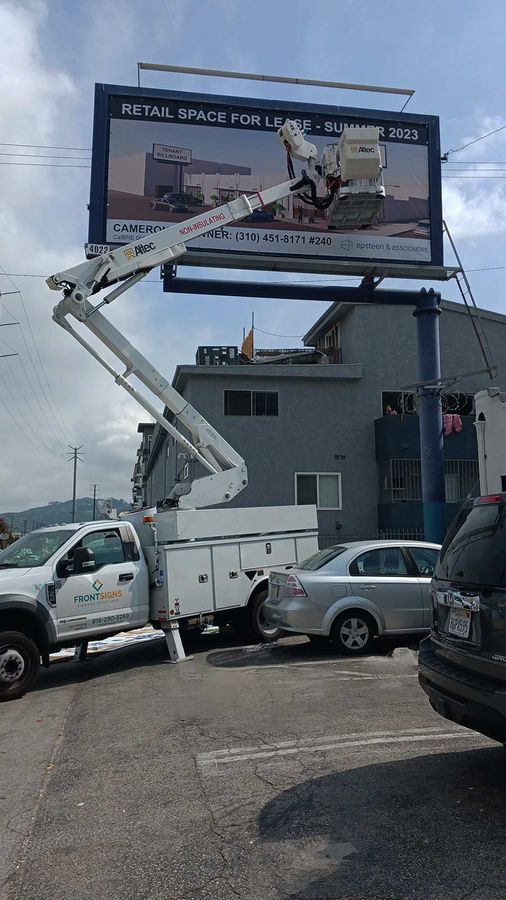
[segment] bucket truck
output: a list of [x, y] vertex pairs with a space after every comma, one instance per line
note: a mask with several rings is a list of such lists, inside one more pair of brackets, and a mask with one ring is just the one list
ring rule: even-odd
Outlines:
[[[158, 509], [141, 510], [118, 522], [98, 522], [42, 529], [25, 536], [0, 553], [0, 701], [20, 697], [34, 683], [41, 657], [47, 667], [51, 651], [72, 646], [151, 623], [164, 630], [171, 661], [185, 659], [178, 623], [239, 621], [255, 640], [274, 640], [280, 632], [268, 626], [262, 615], [270, 567], [298, 562], [318, 550], [316, 509], [310, 506], [208, 509], [229, 503], [248, 483], [245, 460], [100, 311], [141, 280], [155, 267], [180, 259], [191, 239], [249, 216], [255, 211], [294, 193], [317, 208], [331, 210], [332, 221], [342, 227], [359, 227], [373, 221], [384, 196], [377, 129], [346, 129], [338, 146], [326, 148], [322, 161], [295, 122], [287, 121], [278, 133], [287, 153], [289, 180], [264, 191], [239, 198], [164, 229], [154, 235], [123, 245], [49, 277], [48, 288], [64, 292], [54, 311], [53, 320], [84, 347], [112, 376], [208, 473], [190, 483], [177, 484]], [[118, 372], [70, 322], [69, 318], [89, 330], [125, 368]], [[133, 374], [152, 395], [153, 402], [128, 380]], [[299, 178], [294, 174], [292, 157], [307, 164]], [[173, 415], [189, 438], [168, 419], [165, 410]], [[90, 299], [108, 290], [95, 306]]]

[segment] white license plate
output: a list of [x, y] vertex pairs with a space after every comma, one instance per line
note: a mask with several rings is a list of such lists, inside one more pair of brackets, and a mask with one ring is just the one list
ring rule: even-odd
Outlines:
[[448, 633], [463, 638], [468, 638], [470, 630], [472, 613], [468, 610], [459, 608], [455, 608], [451, 610], [448, 625]]
[[277, 599], [279, 594], [279, 584], [274, 583], [270, 585], [270, 595], [272, 599]]

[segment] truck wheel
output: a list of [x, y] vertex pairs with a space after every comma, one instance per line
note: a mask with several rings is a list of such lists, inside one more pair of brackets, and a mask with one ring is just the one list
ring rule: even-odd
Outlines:
[[10, 631], [0, 632], [0, 702], [20, 698], [30, 689], [36, 679], [40, 664], [40, 652], [34, 641], [20, 632]]
[[239, 630], [241, 634], [246, 640], [250, 640], [267, 643], [277, 640], [282, 634], [282, 630], [267, 623], [263, 615], [263, 606], [268, 595], [267, 589], [263, 589], [258, 592], [248, 607], [242, 611]]
[[339, 652], [349, 656], [363, 654], [369, 649], [376, 633], [376, 624], [373, 618], [367, 613], [360, 610], [351, 610], [340, 614], [331, 627], [330, 637], [332, 644]]

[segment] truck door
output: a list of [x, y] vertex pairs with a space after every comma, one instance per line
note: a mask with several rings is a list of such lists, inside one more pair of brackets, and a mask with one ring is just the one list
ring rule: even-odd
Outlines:
[[[145, 623], [147, 619], [148, 599], [147, 572], [144, 560], [140, 559], [135, 542], [131, 544], [129, 537], [133, 538], [128, 526], [91, 530], [81, 538], [56, 565], [56, 607], [58, 638], [62, 640], [96, 633], [120, 630]], [[87, 548], [92, 552], [91, 563], [85, 570], [73, 572], [73, 554], [79, 548]]]

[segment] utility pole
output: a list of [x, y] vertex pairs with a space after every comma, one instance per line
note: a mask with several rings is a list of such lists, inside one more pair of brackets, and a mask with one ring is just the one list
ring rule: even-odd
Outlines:
[[93, 489], [93, 509], [92, 520], [95, 521], [96, 517], [96, 501], [97, 489], [99, 485], [95, 483], [91, 485]]
[[73, 487], [72, 510], [72, 523], [76, 522], [76, 492], [77, 470], [77, 461], [83, 461], [83, 460], [79, 453], [83, 446], [75, 447], [68, 445], [71, 451], [68, 457], [68, 461], [73, 461]]

